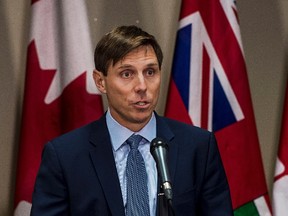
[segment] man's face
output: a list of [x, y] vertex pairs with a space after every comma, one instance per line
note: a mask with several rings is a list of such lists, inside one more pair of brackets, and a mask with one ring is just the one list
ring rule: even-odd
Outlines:
[[128, 53], [123, 59], [119, 61], [113, 66], [111, 62], [110, 67], [109, 65], [107, 76], [105, 76], [101, 73], [97, 71], [94, 71], [94, 80], [100, 92], [107, 94], [108, 103], [112, 117], [122, 125], [133, 131], [138, 131], [145, 126], [150, 119], [152, 113], [156, 106], [159, 94], [161, 77], [160, 71], [156, 55], [152, 47], [150, 46], [142, 46]]

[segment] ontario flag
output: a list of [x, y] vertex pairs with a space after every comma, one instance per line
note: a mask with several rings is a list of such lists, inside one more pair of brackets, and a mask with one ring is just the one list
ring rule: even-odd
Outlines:
[[15, 208], [14, 215], [19, 215], [23, 216], [30, 215], [31, 203], [33, 189], [36, 176], [40, 163], [43, 146], [47, 141], [70, 130], [95, 120], [103, 114], [102, 102], [101, 97], [93, 83], [92, 73], [93, 69], [93, 52], [88, 23], [85, 1], [79, 0], [35, 0], [31, 2], [31, 26], [29, 42], [27, 53], [27, 64], [25, 86], [23, 110], [17, 174], [15, 198]]
[[287, 81], [286, 91], [286, 95], [284, 104], [284, 108], [282, 124], [282, 128], [279, 146], [278, 153], [275, 170], [273, 190], [273, 215], [275, 216], [279, 216], [288, 215], [288, 83]]
[[235, 1], [229, 0], [183, 0], [181, 9], [179, 25], [177, 36], [170, 85], [165, 116], [210, 130], [215, 133], [231, 191], [232, 201], [235, 215], [240, 216], [271, 215], [264, 172], [250, 94], [247, 74], [241, 41]]

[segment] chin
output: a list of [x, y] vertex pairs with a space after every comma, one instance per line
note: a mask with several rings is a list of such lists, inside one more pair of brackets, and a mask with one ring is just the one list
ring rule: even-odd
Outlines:
[[133, 119], [135, 120], [135, 123], [144, 123], [149, 121], [151, 117], [152, 113], [146, 114], [142, 113], [139, 113], [135, 114], [135, 115]]

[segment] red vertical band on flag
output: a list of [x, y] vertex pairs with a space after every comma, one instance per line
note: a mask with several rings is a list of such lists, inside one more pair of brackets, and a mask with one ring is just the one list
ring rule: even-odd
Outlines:
[[[61, 8], [58, 1], [38, 1], [34, 0], [32, 3], [31, 37], [27, 51], [27, 60], [24, 99], [23, 106], [21, 132], [19, 150], [15, 197], [15, 210], [14, 215], [28, 216], [30, 211], [34, 185], [41, 159], [42, 150], [45, 143], [57, 136], [95, 120], [103, 114], [103, 109], [101, 95], [91, 88], [87, 76], [92, 78], [93, 56], [86, 13], [85, 2], [79, 1], [61, 2]], [[66, 24], [73, 21], [73, 25]], [[61, 12], [61, 17], [56, 14]], [[74, 15], [77, 11], [77, 17]], [[66, 26], [63, 28], [62, 24]]]
[[208, 56], [208, 54], [204, 46], [203, 47], [203, 63], [202, 68], [203, 66], [202, 81], [202, 95], [201, 100], [202, 98], [201, 107], [201, 127], [205, 129], [208, 129], [208, 120], [209, 112], [208, 114], [209, 108], [209, 94], [210, 76], [210, 60]]
[[282, 124], [281, 134], [280, 138], [280, 142], [278, 152], [278, 156], [281, 162], [284, 164], [285, 168], [283, 172], [277, 176], [275, 176], [275, 180], [276, 180], [284, 176], [285, 174], [287, 177], [288, 173], [288, 86], [286, 90], [286, 95], [285, 97], [283, 113]]
[[288, 200], [288, 145], [288, 79], [287, 81], [286, 90], [286, 94], [284, 104], [282, 123], [282, 127], [281, 131], [280, 140], [278, 151], [278, 156], [276, 162], [275, 172], [274, 176], [273, 195], [273, 214], [274, 216], [278, 216], [287, 215], [288, 211], [288, 204], [287, 206]]

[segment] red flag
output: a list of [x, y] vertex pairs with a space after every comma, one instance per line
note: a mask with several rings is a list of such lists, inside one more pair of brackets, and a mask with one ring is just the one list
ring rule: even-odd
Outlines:
[[37, 1], [32, 1], [31, 9], [32, 13], [30, 39], [27, 54], [27, 63], [23, 109], [20, 146], [19, 149], [18, 168], [15, 199], [15, 215], [29, 215], [30, 213], [32, 194], [36, 176], [40, 163], [43, 145], [49, 140], [73, 129], [95, 120], [103, 114], [103, 110], [101, 96], [97, 91], [92, 79], [93, 63], [93, 52], [89, 32], [88, 23], [85, 5], [85, 1], [71, 0], [55, 1], [57, 0], [41, 0]]
[[278, 153], [275, 170], [273, 190], [273, 213], [275, 216], [279, 216], [288, 215], [288, 159], [288, 84], [286, 87], [286, 95], [284, 105], [282, 125], [282, 129], [281, 134], [279, 146]]
[[226, 172], [230, 188], [234, 210], [236, 215], [271, 215], [267, 203], [268, 199], [267, 190], [252, 105], [245, 62], [243, 54], [235, 1], [209, 0], [183, 0], [172, 69], [172, 75], [166, 110], [166, 116], [207, 129], [215, 133]]

